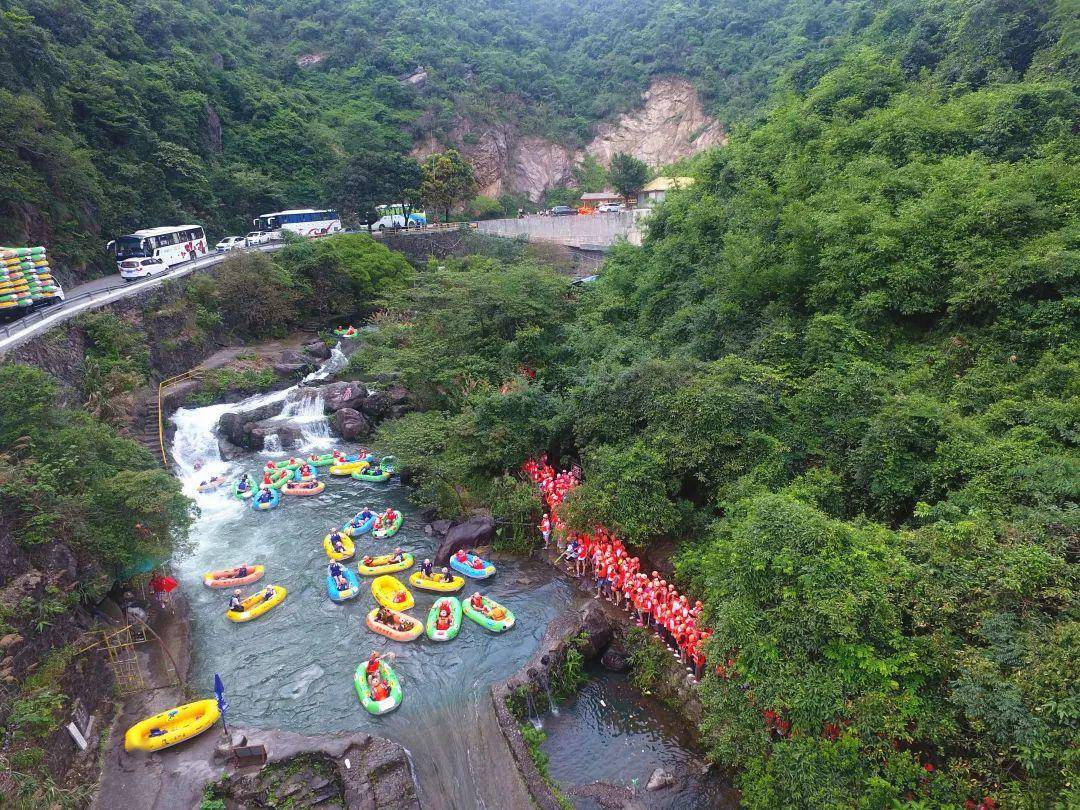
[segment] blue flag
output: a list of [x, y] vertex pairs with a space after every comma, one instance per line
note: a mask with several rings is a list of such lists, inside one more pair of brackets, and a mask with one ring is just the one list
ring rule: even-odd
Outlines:
[[227, 712], [229, 705], [225, 697], [223, 683], [219, 675], [215, 673], [214, 680], [214, 690], [217, 700], [218, 708], [223, 715]]

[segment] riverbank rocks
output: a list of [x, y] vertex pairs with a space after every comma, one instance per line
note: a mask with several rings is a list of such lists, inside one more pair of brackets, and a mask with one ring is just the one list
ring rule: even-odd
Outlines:
[[612, 643], [604, 652], [601, 658], [601, 665], [610, 671], [617, 672], [626, 672], [629, 668], [629, 657], [625, 650], [617, 643]]
[[477, 514], [470, 517], [463, 522], [450, 526], [435, 551], [433, 559], [438, 566], [447, 565], [451, 556], [460, 549], [469, 550], [488, 543], [494, 535], [495, 526], [493, 518], [488, 514]]
[[360, 410], [362, 403], [368, 398], [368, 392], [366, 387], [362, 382], [354, 381], [335, 382], [322, 387], [324, 408], [327, 413], [332, 413], [345, 408]]
[[272, 365], [275, 375], [285, 378], [292, 377], [298, 377], [316, 370], [317, 366], [316, 359], [305, 352], [288, 349], [281, 353], [277, 360]]
[[322, 341], [317, 339], [304, 343], [303, 348], [303, 352], [308, 355], [319, 360], [329, 359], [331, 356], [331, 349]]
[[646, 787], [647, 791], [656, 791], [668, 788], [674, 785], [676, 781], [674, 776], [662, 768], [656, 768], [651, 775]]
[[308, 737], [281, 732], [258, 732], [249, 735], [251, 744], [266, 744], [272, 762], [254, 774], [236, 774], [211, 783], [206, 788], [206, 798], [219, 799], [229, 808], [273, 808], [277, 807], [364, 810], [415, 810], [420, 807], [406, 752], [398, 743], [361, 733]]
[[282, 409], [282, 405], [279, 401], [261, 407], [243, 411], [225, 413], [218, 420], [219, 433], [231, 443], [238, 446], [249, 447], [249, 436], [251, 429], [261, 422], [279, 414]]
[[367, 438], [371, 433], [371, 424], [363, 414], [351, 408], [343, 408], [335, 412], [333, 418], [333, 428], [341, 438], [347, 441], [358, 441]]

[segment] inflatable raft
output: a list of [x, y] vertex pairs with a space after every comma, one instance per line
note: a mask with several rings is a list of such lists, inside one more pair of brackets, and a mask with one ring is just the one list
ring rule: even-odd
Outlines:
[[372, 536], [377, 539], [383, 539], [388, 538], [396, 534], [403, 524], [404, 517], [402, 513], [398, 512], [394, 521], [388, 526], [372, 530]]
[[396, 621], [407, 624], [409, 629], [405, 630], [400, 630], [377, 621], [376, 617], [380, 608], [374, 608], [367, 614], [366, 625], [370, 630], [398, 642], [406, 642], [414, 640], [424, 632], [424, 626], [419, 620], [399, 611], [389, 610]]
[[486, 596], [481, 596], [486, 613], [476, 609], [472, 604], [471, 599], [463, 600], [462, 610], [465, 615], [473, 621], [486, 629], [495, 633], [502, 633], [515, 625], [515, 616], [509, 609]]
[[[204, 585], [213, 588], [233, 588], [251, 584], [261, 579], [265, 572], [265, 567], [261, 565], [252, 565], [242, 564], [228, 569], [207, 572], [203, 576]], [[240, 567], [247, 568], [248, 574], [242, 577], [231, 576]]]
[[[285, 599], [287, 592], [283, 586], [272, 585], [242, 600], [243, 611], [237, 611], [227, 610], [227, 617], [234, 622], [245, 622], [250, 621], [266, 613], [278, 605]], [[269, 599], [263, 598], [269, 589], [273, 591]]]
[[255, 484], [249, 478], [247, 490], [240, 491], [239, 486], [240, 481], [238, 479], [233, 482], [231, 490], [233, 497], [242, 500], [246, 500], [253, 497], [255, 490]]
[[[450, 567], [469, 578], [476, 579], [485, 579], [493, 576], [496, 572], [495, 566], [472, 553], [466, 555], [466, 561], [463, 563], [458, 560], [456, 554], [451, 556], [449, 563]], [[479, 567], [475, 564], [479, 562]]]
[[329, 468], [330, 474], [336, 476], [349, 476], [356, 472], [360, 472], [370, 466], [368, 462], [362, 460], [347, 462], [340, 461]]
[[[436, 600], [429, 610], [426, 625], [426, 631], [428, 638], [434, 641], [448, 641], [454, 639], [459, 634], [462, 618], [462, 608], [460, 600], [452, 596], [447, 596]], [[438, 621], [439, 607], [446, 602], [450, 608], [450, 617], [449, 626], [440, 629]]]
[[352, 537], [358, 537], [371, 531], [377, 515], [373, 515], [365, 521], [356, 522], [359, 520], [359, 514], [342, 526], [341, 531], [346, 534]]
[[294, 473], [294, 481], [301, 482], [310, 482], [316, 480], [318, 477], [318, 467], [308, 464], [310, 471], [308, 474], [302, 474], [299, 467]]
[[273, 509], [277, 507], [281, 500], [281, 493], [276, 489], [270, 488], [271, 499], [266, 502], [260, 501], [258, 496], [251, 498], [251, 509], [258, 511], [263, 511]]
[[356, 553], [356, 546], [351, 537], [341, 532], [341, 541], [345, 552], [340, 552], [335, 551], [330, 539], [331, 535], [328, 532], [323, 541], [324, 551], [330, 559], [338, 562], [350, 559]]
[[312, 480], [313, 481], [302, 482], [294, 481], [288, 482], [282, 487], [281, 492], [286, 495], [295, 496], [310, 496], [317, 495], [323, 492], [326, 486], [324, 482]]
[[391, 473], [385, 470], [382, 471], [378, 474], [370, 474], [366, 470], [351, 473], [351, 477], [356, 480], [365, 482], [374, 483], [384, 482], [390, 479]]
[[371, 558], [369, 563], [362, 559], [358, 565], [359, 574], [366, 576], [375, 576], [394, 573], [410, 568], [414, 563], [414, 556], [410, 553], [404, 553], [401, 562], [392, 562], [392, 554], [383, 555]]
[[368, 688], [365, 671], [367, 662], [359, 664], [354, 673], [354, 687], [363, 706], [371, 715], [380, 715], [385, 714], [397, 708], [400, 704], [403, 696], [401, 686], [394, 670], [384, 661], [380, 661], [380, 674], [389, 688], [389, 695], [382, 700], [377, 701], [372, 697]]
[[392, 610], [403, 611], [412, 608], [415, 603], [411, 593], [394, 577], [390, 575], [381, 575], [374, 579], [371, 584], [372, 595], [379, 604]]
[[185, 741], [198, 735], [212, 727], [221, 716], [215, 699], [205, 699], [182, 705], [147, 718], [135, 724], [126, 731], [124, 739], [125, 751], [158, 751]]
[[309, 455], [306, 461], [310, 466], [319, 468], [333, 466], [337, 461], [337, 457], [331, 453], [332, 454], [314, 455]]
[[426, 591], [440, 593], [452, 593], [461, 589], [465, 582], [464, 578], [457, 576], [451, 576], [449, 583], [443, 579], [441, 572], [434, 573], [433, 577], [426, 577], [421, 570], [410, 574], [409, 581], [414, 588]]
[[226, 480], [224, 476], [215, 476], [204, 482], [200, 483], [197, 487], [197, 491], [201, 493], [210, 492], [215, 490], [223, 484]]
[[356, 597], [360, 591], [360, 582], [358, 576], [352, 571], [342, 565], [342, 574], [349, 584], [349, 588], [345, 590], [340, 590], [330, 572], [330, 567], [328, 564], [327, 569], [326, 580], [327, 592], [330, 599], [335, 602], [341, 602]]

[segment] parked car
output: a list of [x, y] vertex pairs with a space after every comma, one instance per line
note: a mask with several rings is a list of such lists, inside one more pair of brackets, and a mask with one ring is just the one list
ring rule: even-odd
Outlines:
[[552, 216], [568, 216], [577, 214], [577, 211], [569, 206], [563, 205], [558, 205], [551, 208], [549, 214]]
[[275, 233], [271, 231], [251, 231], [245, 237], [247, 246], [254, 246], [268, 243], [274, 240], [275, 236]]
[[150, 276], [167, 270], [168, 266], [161, 258], [147, 257], [126, 259], [118, 263], [120, 274], [124, 281], [129, 281]]
[[624, 205], [617, 203], [605, 203], [600, 205], [596, 209], [598, 213], [617, 213], [624, 210]]
[[217, 243], [215, 247], [218, 252], [224, 252], [243, 248], [247, 246], [247, 241], [246, 237], [238, 236], [227, 236]]

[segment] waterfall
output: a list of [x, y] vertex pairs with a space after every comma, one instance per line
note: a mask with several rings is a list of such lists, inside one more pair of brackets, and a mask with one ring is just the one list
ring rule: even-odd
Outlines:
[[[328, 422], [325, 418], [323, 396], [321, 390], [301, 388], [306, 382], [324, 379], [345, 367], [347, 360], [339, 342], [332, 350], [330, 358], [297, 385], [283, 390], [255, 395], [237, 403], [227, 403], [195, 408], [180, 408], [170, 417], [176, 429], [171, 448], [174, 473], [180, 478], [189, 494], [194, 495], [200, 482], [216, 475], [228, 475], [231, 465], [221, 457], [217, 434], [217, 425], [221, 416], [227, 412], [248, 411], [277, 402], [285, 403], [282, 414], [276, 418], [294, 423], [300, 428], [303, 446], [298, 452], [329, 447], [332, 443]], [[264, 452], [279, 454], [283, 451], [277, 435], [268, 438]]]

